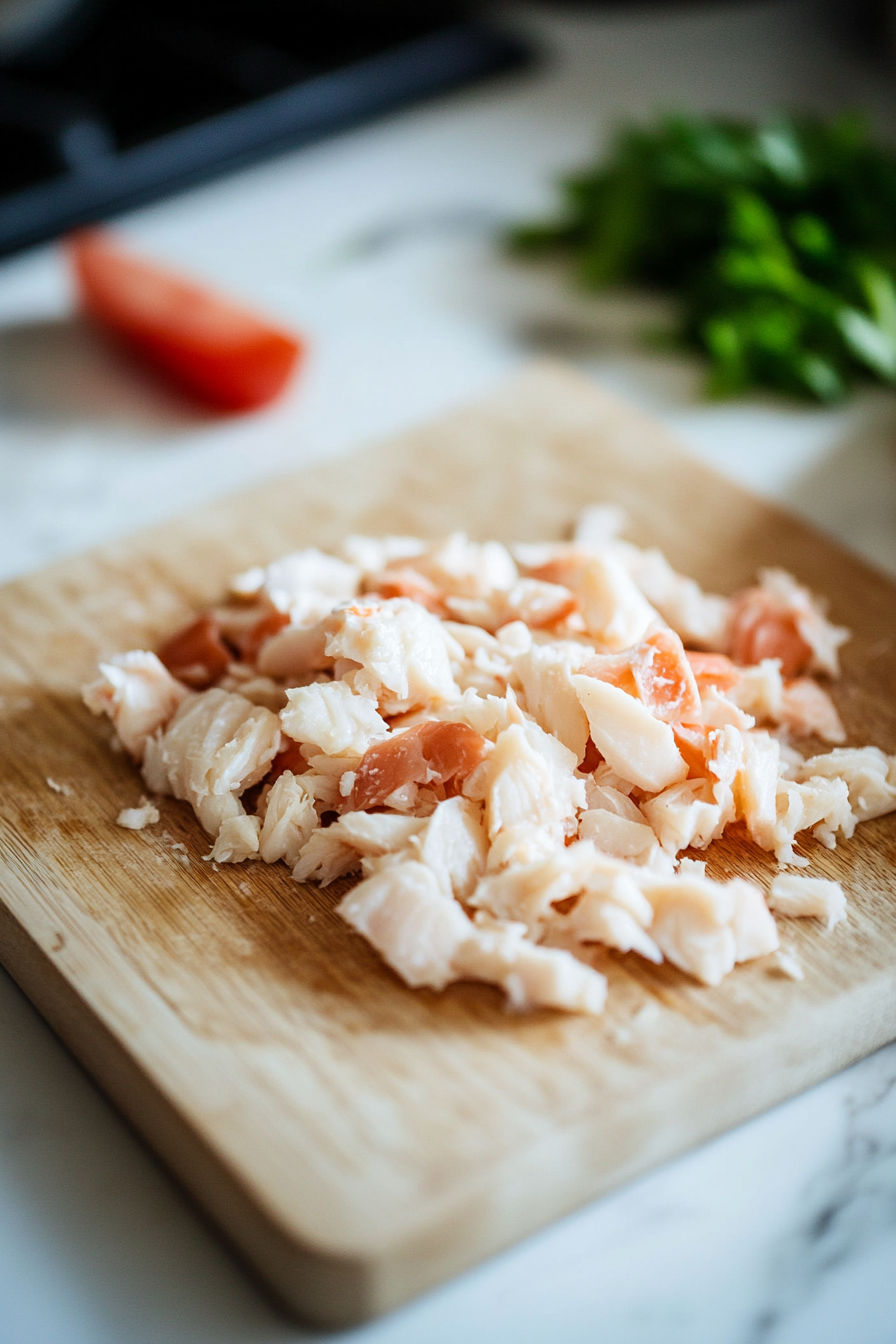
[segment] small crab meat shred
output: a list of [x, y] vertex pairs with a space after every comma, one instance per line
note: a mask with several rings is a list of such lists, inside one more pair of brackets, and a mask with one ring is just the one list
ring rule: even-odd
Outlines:
[[[511, 1009], [601, 1013], [608, 982], [592, 962], [599, 947], [644, 963], [669, 963], [701, 984], [714, 987], [740, 963], [762, 957], [795, 979], [803, 973], [779, 944], [775, 917], [815, 916], [832, 929], [848, 916], [842, 886], [805, 872], [816, 856], [850, 840], [858, 825], [896, 811], [896, 759], [874, 746], [849, 745], [830, 687], [848, 631], [828, 620], [823, 603], [784, 570], [764, 569], [753, 586], [727, 597], [705, 592], [657, 551], [622, 540], [624, 516], [615, 504], [587, 508], [571, 541], [512, 545], [467, 538], [348, 537], [338, 557], [307, 548], [236, 577], [227, 600], [173, 633], [155, 653], [137, 650], [109, 658], [82, 695], [93, 713], [107, 715], [152, 792], [188, 801], [213, 842], [211, 860], [285, 862], [298, 883], [357, 879], [335, 908], [406, 984], [439, 992], [460, 979], [496, 986]], [[783, 867], [766, 892], [743, 879], [713, 880], [702, 857], [732, 825]], [[119, 813], [119, 826], [135, 829], [158, 821], [156, 805], [143, 800]]]
[[364, 600], [338, 607], [324, 622], [327, 655], [343, 664], [343, 681], [355, 691], [378, 702], [381, 712], [393, 715], [434, 702], [458, 698], [459, 690], [452, 675], [449, 653], [452, 645], [460, 650], [443, 630], [438, 619], [414, 601], [403, 597], [384, 601]]
[[85, 687], [82, 692], [84, 703], [95, 715], [108, 714], [124, 747], [138, 762], [142, 760], [148, 739], [160, 729], [164, 728], [188, 693], [187, 687], [177, 681], [154, 653], [135, 650], [112, 658], [98, 665], [99, 678]]
[[281, 737], [278, 717], [263, 707], [254, 706], [242, 697], [216, 688], [186, 696], [165, 730], [147, 741], [143, 775], [152, 792], [166, 793], [189, 802], [207, 833], [216, 841], [211, 856], [218, 861], [239, 861], [259, 851], [260, 818], [247, 815], [239, 797], [246, 789], [264, 779], [279, 748]]
[[363, 756], [374, 740], [387, 736], [388, 726], [379, 714], [375, 702], [355, 693], [343, 682], [332, 681], [286, 690], [287, 705], [280, 714], [283, 731], [296, 742], [313, 745], [324, 755], [340, 755], [346, 753]]
[[772, 884], [769, 897], [770, 907], [782, 915], [794, 917], [818, 917], [824, 919], [829, 930], [847, 917], [846, 897], [840, 884], [831, 880], [815, 879], [802, 875], [780, 874]]

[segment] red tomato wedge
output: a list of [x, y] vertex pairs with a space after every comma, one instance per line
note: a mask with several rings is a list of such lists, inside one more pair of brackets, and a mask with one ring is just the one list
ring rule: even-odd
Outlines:
[[237, 304], [177, 274], [126, 252], [102, 229], [77, 232], [66, 241], [83, 308], [94, 319], [182, 389], [215, 408], [235, 411], [250, 410], [267, 404], [282, 391], [304, 351], [298, 338], [273, 326]]

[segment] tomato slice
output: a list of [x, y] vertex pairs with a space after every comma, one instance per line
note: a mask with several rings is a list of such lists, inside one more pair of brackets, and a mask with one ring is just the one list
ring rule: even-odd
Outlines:
[[295, 369], [304, 348], [296, 337], [273, 326], [240, 306], [175, 273], [125, 252], [104, 230], [84, 230], [69, 237], [67, 247], [83, 307], [91, 317], [188, 393], [219, 409], [238, 411], [262, 407], [279, 394]]

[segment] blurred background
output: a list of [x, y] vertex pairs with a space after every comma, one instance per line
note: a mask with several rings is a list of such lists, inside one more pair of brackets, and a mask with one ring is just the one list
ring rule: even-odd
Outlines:
[[[257, 0], [254, 4], [193, 0], [0, 0], [0, 249], [10, 252], [86, 221], [358, 121], [401, 104], [545, 55], [537, 38], [514, 33], [512, 9], [503, 25], [484, 6], [455, 0], [336, 0], [324, 6], [292, 0]], [[893, 0], [830, 1], [807, 12], [807, 40], [825, 38], [884, 68], [893, 59]], [[606, 3], [578, 4], [580, 15], [607, 13]], [[617, 0], [610, 7], [620, 16], [639, 7]], [[676, 0], [661, 0], [652, 10], [673, 13]]]
[[[514, 224], [556, 214], [559, 180], [606, 155], [618, 123], [672, 110], [765, 120], [781, 111], [862, 111], [881, 144], [896, 144], [896, 10], [892, 0], [727, 0], [715, 3], [469, 5], [442, 0], [335, 0], [313, 5], [294, 0], [0, 0], [0, 576], [4, 579], [274, 473], [340, 455], [480, 394], [535, 356], [560, 357], [666, 421], [691, 451], [747, 485], [787, 504], [878, 564], [896, 573], [896, 403], [891, 386], [866, 384], [845, 402], [810, 405], [759, 390], [727, 402], [705, 401], [705, 361], [687, 350], [644, 345], [643, 332], [669, 319], [669, 299], [652, 292], [585, 292], [556, 258], [521, 259], [504, 242]], [[350, 1335], [371, 1342], [482, 1340], [690, 1344], [891, 1344], [896, 1337], [892, 1268], [896, 1255], [895, 1051], [891, 1049], [558, 1226], [392, 1318]], [[145, 1344], [314, 1339], [278, 1316], [0, 971], [0, 1342], [10, 1344]], [[75, 226], [108, 218], [128, 249], [237, 300], [307, 340], [306, 361], [278, 400], [248, 415], [223, 415], [186, 398], [110, 344], [79, 315], [71, 273], [56, 239]]]
[[[606, 155], [618, 124], [672, 110], [764, 119], [782, 110], [862, 110], [876, 136], [892, 143], [895, 115], [890, 0], [765, 0], [719, 3], [478, 5], [404, 0], [312, 6], [288, 0], [212, 4], [197, 0], [0, 0], [0, 255], [0, 429], [0, 573], [8, 575], [268, 472], [335, 452], [424, 417], [486, 387], [532, 354], [567, 358], [666, 418], [693, 448], [752, 485], [777, 492], [882, 563], [894, 564], [889, 392], [869, 386], [851, 401], [821, 409], [759, 393], [719, 405], [704, 401], [705, 363], [683, 351], [647, 349], [642, 335], [670, 318], [669, 300], [641, 289], [588, 294], [550, 257], [527, 263], [511, 255], [504, 241], [513, 224], [557, 213], [559, 180]], [[76, 225], [111, 218], [136, 251], [237, 298], [308, 340], [309, 356], [282, 398], [254, 416], [225, 419], [171, 392], [145, 369], [115, 354], [77, 315], [71, 276], [51, 240]]]

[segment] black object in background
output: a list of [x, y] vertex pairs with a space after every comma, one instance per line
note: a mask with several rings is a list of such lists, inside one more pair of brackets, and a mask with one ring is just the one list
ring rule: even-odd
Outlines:
[[0, 256], [122, 209], [452, 86], [519, 63], [527, 54], [519, 43], [468, 17], [466, 6], [446, 0], [311, 0], [81, 0], [29, 45], [0, 60]]

